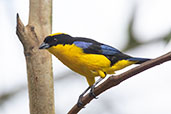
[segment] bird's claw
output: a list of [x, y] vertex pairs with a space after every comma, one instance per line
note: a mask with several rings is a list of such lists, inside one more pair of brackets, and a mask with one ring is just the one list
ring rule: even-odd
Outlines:
[[92, 86], [90, 91], [89, 96], [94, 98], [97, 99], [99, 98], [95, 95], [94, 90], [94, 88], [96, 87]]
[[99, 98], [93, 93], [95, 92], [91, 92], [90, 91], [89, 96], [94, 98], [97, 99]]
[[[82, 101], [78, 101], [77, 104], [78, 109], [79, 108], [83, 106], [83, 105]], [[84, 106], [83, 108], [85, 108]]]
[[[83, 104], [82, 99], [83, 95], [80, 95], [77, 103], [77, 107], [79, 108], [83, 106]], [[85, 108], [84, 106], [83, 108]]]

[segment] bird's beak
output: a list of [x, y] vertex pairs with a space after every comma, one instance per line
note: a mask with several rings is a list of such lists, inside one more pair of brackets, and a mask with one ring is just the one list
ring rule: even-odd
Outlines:
[[43, 42], [40, 46], [39, 49], [46, 49], [50, 47], [50, 45], [46, 43]]

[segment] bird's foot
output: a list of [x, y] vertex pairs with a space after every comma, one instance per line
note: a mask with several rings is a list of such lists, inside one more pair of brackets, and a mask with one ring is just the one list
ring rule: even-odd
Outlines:
[[95, 95], [94, 90], [95, 86], [93, 86], [95, 85], [91, 86], [91, 90], [90, 91], [89, 96], [94, 98], [97, 99], [99, 98]]
[[[78, 107], [82, 107], [83, 105], [82, 99], [84, 95], [91, 87], [89, 86], [79, 97], [77, 104]], [[84, 108], [84, 107], [83, 106], [83, 108]]]
[[[77, 107], [79, 107], [79, 108], [83, 106], [83, 104], [82, 99], [83, 95], [80, 95], [77, 103]], [[85, 108], [84, 106], [83, 108]]]

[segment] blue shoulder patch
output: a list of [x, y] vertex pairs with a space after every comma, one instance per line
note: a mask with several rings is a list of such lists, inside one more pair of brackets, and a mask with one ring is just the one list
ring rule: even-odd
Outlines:
[[110, 46], [106, 45], [102, 44], [104, 45], [101, 45], [102, 54], [107, 55], [113, 55], [117, 53], [120, 53], [120, 51]]
[[76, 41], [72, 43], [79, 47], [83, 49], [85, 49], [92, 45], [93, 43], [86, 42], [82, 41]]

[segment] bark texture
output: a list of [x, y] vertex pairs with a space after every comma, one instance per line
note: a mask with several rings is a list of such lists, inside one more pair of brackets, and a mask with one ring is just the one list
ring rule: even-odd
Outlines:
[[27, 25], [25, 27], [19, 17], [18, 13], [17, 16], [17, 28], [16, 32], [18, 36], [19, 39], [23, 45], [24, 49], [24, 54], [26, 59], [27, 69], [28, 85], [29, 93], [30, 113], [31, 114], [55, 114], [54, 105], [54, 88], [53, 83], [52, 64], [51, 55], [45, 50], [39, 50], [39, 47], [42, 42], [47, 35], [51, 33], [52, 27], [52, 0], [30, 0], [29, 15], [29, 20]]

